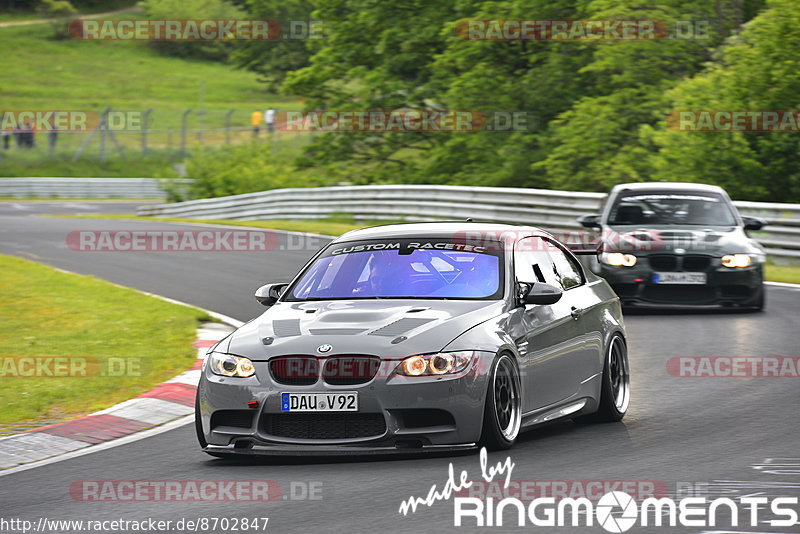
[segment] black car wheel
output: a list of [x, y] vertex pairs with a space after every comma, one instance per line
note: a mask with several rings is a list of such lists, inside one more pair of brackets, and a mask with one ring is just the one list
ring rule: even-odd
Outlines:
[[521, 412], [520, 381], [516, 366], [512, 358], [507, 354], [502, 354], [493, 361], [486, 397], [481, 444], [491, 450], [509, 449], [514, 443], [519, 433], [521, 424]]

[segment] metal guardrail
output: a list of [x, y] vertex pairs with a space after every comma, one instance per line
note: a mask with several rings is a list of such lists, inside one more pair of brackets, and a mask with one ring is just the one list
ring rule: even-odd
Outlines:
[[[78, 198], [162, 198], [166, 196], [162, 185], [166, 180], [150, 178], [73, 178], [51, 177], [33, 178], [0, 178], [0, 196], [5, 197]], [[171, 183], [188, 184], [192, 180], [180, 179], [169, 179]]]
[[[473, 218], [477, 220], [532, 225], [553, 229], [580, 229], [576, 219], [579, 215], [598, 212], [606, 194], [597, 193], [511, 188], [424, 185], [372, 185], [285, 189], [168, 204], [141, 206], [138, 215], [209, 219], [258, 220], [275, 219], [305, 220], [327, 218], [337, 214], [348, 214], [358, 219], [424, 221]], [[764, 230], [753, 235], [774, 259], [800, 261], [800, 204], [782, 204], [740, 201], [734, 203], [742, 214], [761, 217], [771, 224]]]

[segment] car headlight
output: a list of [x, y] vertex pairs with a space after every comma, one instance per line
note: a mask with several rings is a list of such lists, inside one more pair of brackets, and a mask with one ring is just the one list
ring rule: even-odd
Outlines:
[[730, 255], [726, 255], [722, 257], [722, 266], [729, 268], [744, 268], [750, 266], [752, 262], [752, 257], [748, 254], [734, 254]]
[[612, 266], [616, 266], [633, 267], [637, 262], [637, 257], [631, 254], [627, 254], [616, 252], [603, 252], [600, 256], [601, 263], [602, 262]]
[[433, 376], [453, 374], [459, 373], [467, 369], [473, 359], [473, 351], [462, 351], [460, 352], [439, 353], [423, 355], [416, 355], [408, 357], [401, 361], [395, 370], [395, 373], [406, 376]]
[[213, 373], [221, 376], [232, 377], [240, 377], [245, 378], [255, 375], [255, 369], [251, 360], [247, 358], [227, 354], [211, 353], [208, 357], [208, 364]]

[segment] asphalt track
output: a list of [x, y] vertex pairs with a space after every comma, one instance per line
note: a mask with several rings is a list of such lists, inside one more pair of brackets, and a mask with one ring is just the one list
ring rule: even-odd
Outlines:
[[[628, 415], [622, 423], [586, 426], [563, 422], [525, 434], [510, 453], [490, 453], [490, 464], [510, 458], [515, 463], [512, 478], [517, 481], [658, 481], [671, 490], [705, 482], [708, 496], [800, 496], [800, 378], [677, 378], [666, 373], [667, 359], [677, 356], [799, 356], [800, 290], [769, 286], [767, 310], [763, 313], [669, 313], [626, 316], [631, 358], [633, 397]], [[326, 459], [267, 459], [253, 463], [238, 463], [209, 458], [198, 450], [191, 424], [130, 444], [0, 477], [0, 518], [110, 520], [155, 518], [174, 521], [202, 517], [269, 517], [268, 532], [476, 532], [475, 526], [454, 530], [452, 502], [440, 502], [404, 517], [397, 512], [401, 502], [411, 495], [425, 497], [432, 484], [444, 485], [449, 462], [476, 480], [481, 476], [478, 454], [416, 458]], [[35, 203], [0, 203], [0, 251], [195, 304], [245, 321], [261, 311], [250, 295], [262, 282], [286, 280], [314, 251], [282, 239], [283, 249], [270, 252], [179, 253], [79, 252], [66, 247], [66, 233], [75, 230], [187, 229], [186, 225], [118, 220], [62, 219], [31, 216], [37, 213], [95, 212], [112, 209], [105, 205], [74, 203], [69, 206]], [[287, 497], [269, 503], [235, 502], [80, 502], [69, 496], [70, 483], [91, 480], [277, 480]], [[630, 532], [799, 532], [800, 526], [776, 528], [763, 524], [756, 527], [719, 524], [715, 527], [633, 528]], [[292, 499], [289, 490], [310, 483], [321, 485], [321, 499]], [[597, 525], [589, 528], [536, 528], [537, 532], [606, 532]], [[493, 531], [530, 531], [535, 527], [493, 527]], [[118, 211], [131, 208], [118, 204], [112, 208]], [[59, 288], [40, 288], [46, 293]]]

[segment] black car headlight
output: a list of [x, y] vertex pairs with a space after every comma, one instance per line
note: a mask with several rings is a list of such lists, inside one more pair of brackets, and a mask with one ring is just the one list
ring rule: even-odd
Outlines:
[[214, 353], [208, 354], [207, 363], [214, 374], [227, 377], [238, 377], [245, 378], [255, 375], [255, 369], [251, 360], [247, 358], [228, 354]]
[[401, 361], [395, 370], [395, 373], [406, 376], [436, 376], [460, 373], [468, 368], [473, 359], [474, 351], [461, 351], [459, 352], [453, 352], [418, 355], [408, 357]]
[[731, 268], [745, 268], [750, 266], [753, 262], [753, 257], [749, 254], [730, 254], [723, 256], [721, 262], [724, 267]]
[[631, 267], [635, 266], [637, 262], [637, 258], [636, 255], [617, 252], [603, 252], [600, 256], [600, 261], [605, 264], [618, 267]]

